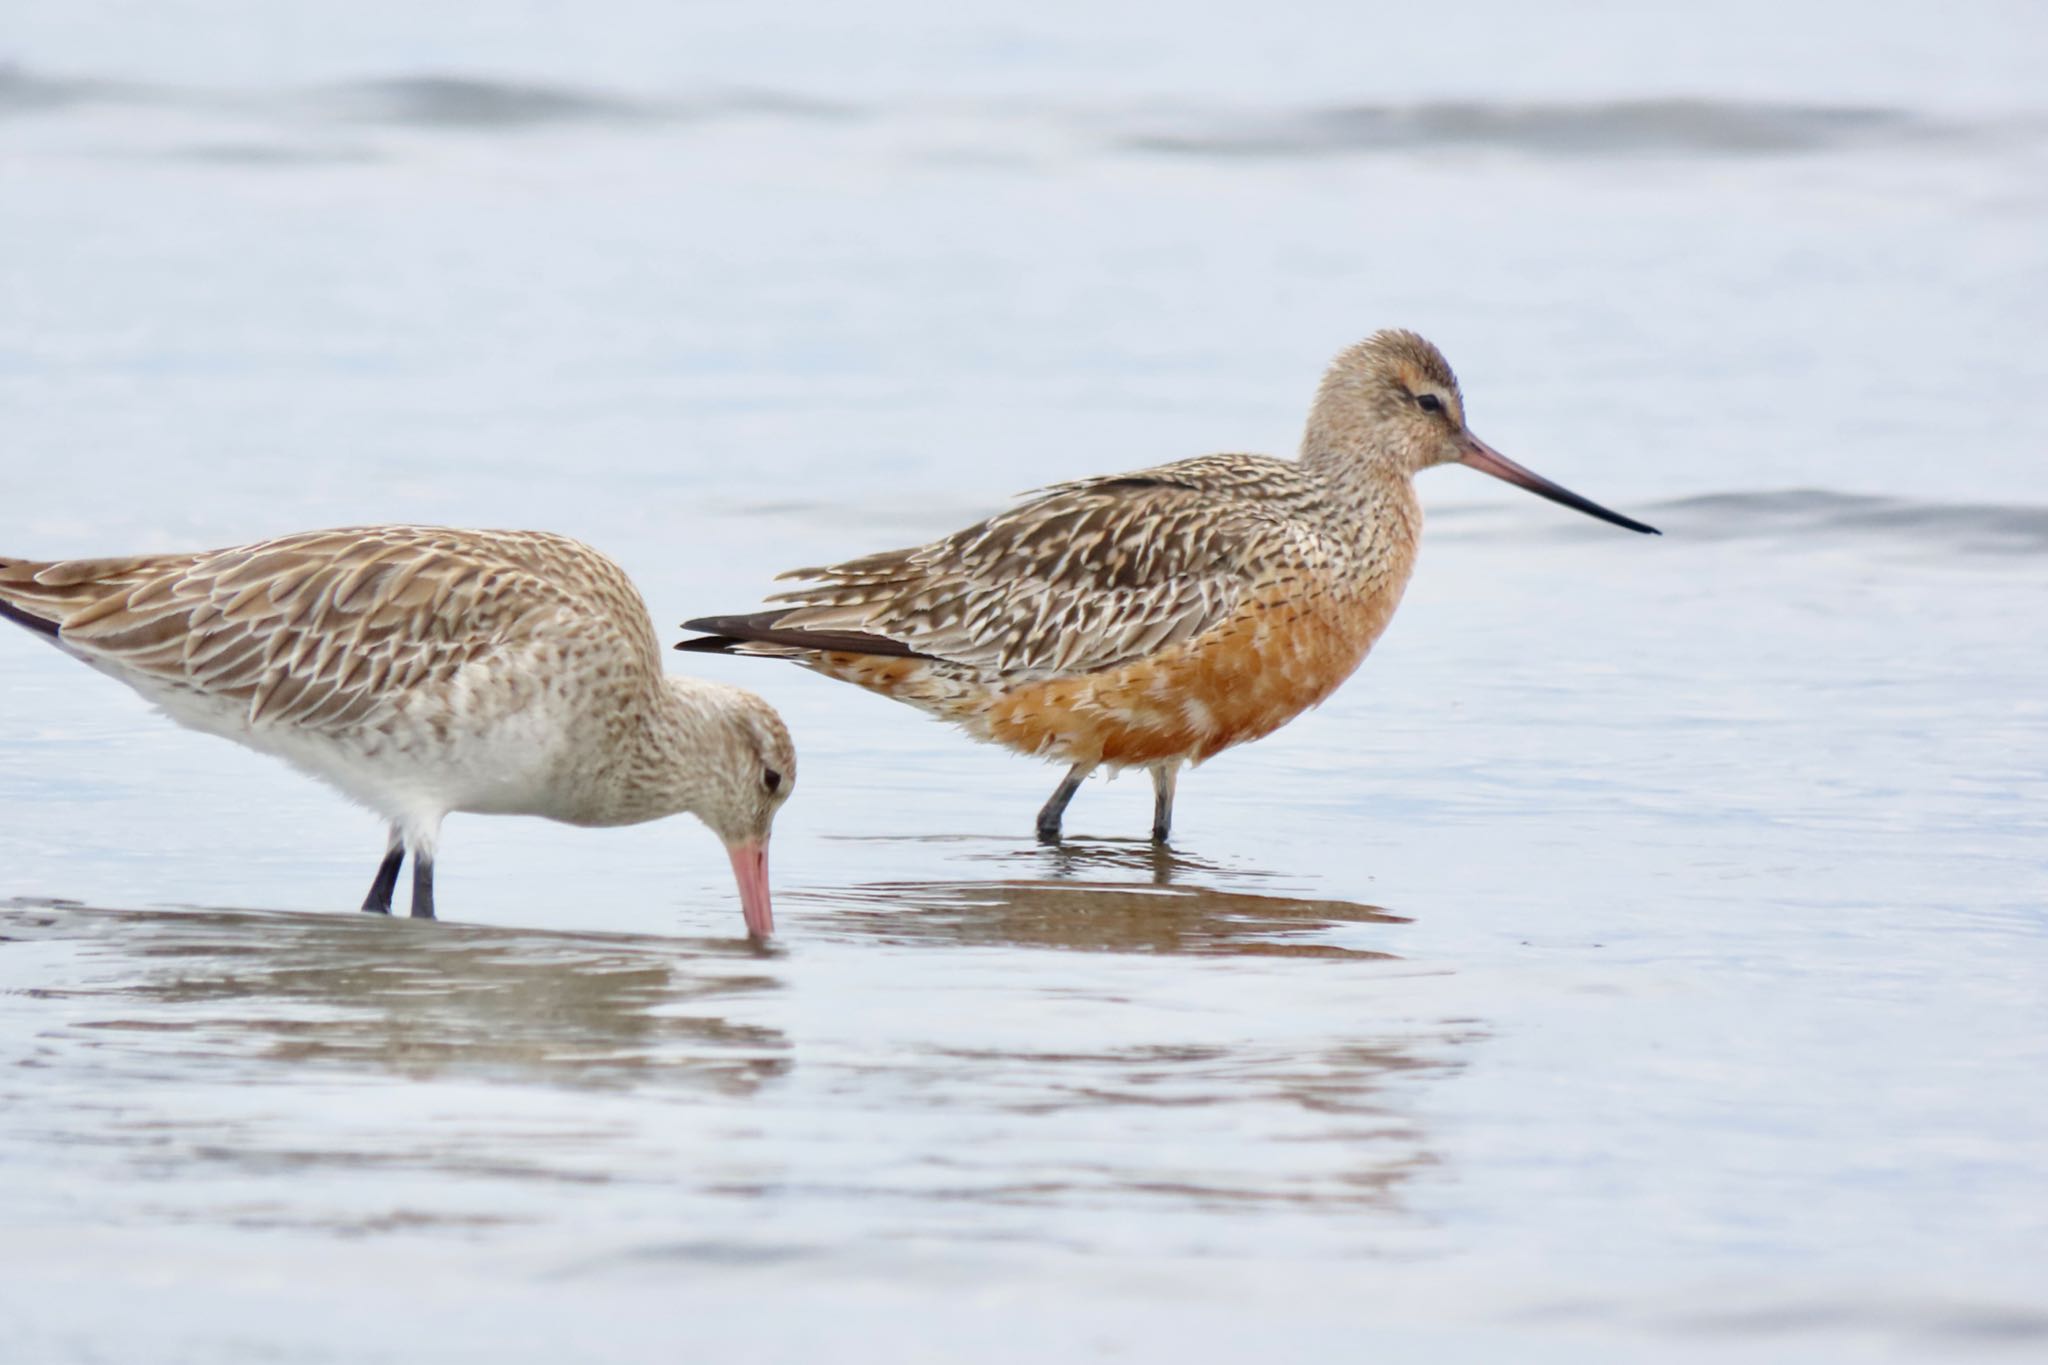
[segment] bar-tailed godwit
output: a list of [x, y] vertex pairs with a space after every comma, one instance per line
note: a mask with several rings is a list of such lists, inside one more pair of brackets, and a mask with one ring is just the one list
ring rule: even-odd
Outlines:
[[1055, 485], [1007, 512], [927, 545], [784, 574], [805, 584], [775, 597], [779, 610], [690, 620], [684, 628], [708, 633], [678, 649], [782, 656], [954, 722], [974, 737], [1069, 765], [1037, 821], [1038, 838], [1057, 842], [1065, 806], [1095, 768], [1148, 767], [1155, 782], [1154, 840], [1167, 840], [1178, 769], [1273, 731], [1325, 698], [1356, 669], [1391, 619], [1414, 565], [1422, 518], [1412, 476], [1430, 466], [1459, 461], [1577, 510], [1640, 533], [1655, 529], [1605, 509], [1510, 461], [1467, 430], [1460, 387], [1442, 353], [1416, 333], [1389, 329], [1339, 354], [1321, 381], [1297, 461], [1228, 453]]
[[179, 723], [276, 755], [383, 815], [391, 823], [387, 850], [362, 909], [387, 914], [405, 855], [413, 856], [413, 916], [433, 918], [433, 865], [441, 820], [452, 811], [535, 815], [585, 826], [626, 825], [690, 811], [727, 845], [750, 935], [767, 937], [773, 926], [766, 857], [772, 818], [794, 786], [794, 748], [776, 711], [752, 693], [709, 681], [664, 675], [649, 612], [624, 571], [582, 543], [548, 533], [386, 526], [304, 533], [212, 552], [46, 562], [0, 559], [0, 613], [137, 691]]

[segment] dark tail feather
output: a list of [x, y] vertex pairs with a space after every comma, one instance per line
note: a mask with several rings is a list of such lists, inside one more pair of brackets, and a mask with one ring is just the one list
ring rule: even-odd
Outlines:
[[747, 644], [764, 644], [804, 650], [898, 657], [928, 657], [900, 642], [885, 637], [859, 632], [810, 631], [798, 628], [779, 628], [775, 623], [790, 612], [783, 610], [742, 615], [700, 618], [685, 622], [683, 629], [705, 632], [705, 636], [680, 642], [674, 648], [684, 652], [741, 653]]
[[727, 654], [735, 653], [742, 642], [731, 637], [719, 636], [702, 636], [677, 642], [673, 647], [676, 651]]
[[42, 634], [54, 640], [59, 636], [60, 627], [59, 623], [32, 614], [21, 609], [0, 601], [0, 617]]

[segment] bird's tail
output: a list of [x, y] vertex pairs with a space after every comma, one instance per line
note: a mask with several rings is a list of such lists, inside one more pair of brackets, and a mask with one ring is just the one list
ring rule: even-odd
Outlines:
[[22, 577], [20, 573], [9, 574], [19, 566], [29, 567], [25, 561], [0, 555], [0, 619], [8, 620], [53, 639], [58, 638], [60, 623], [30, 611], [15, 601], [8, 592], [9, 577]]
[[877, 635], [852, 631], [820, 631], [780, 626], [778, 622], [789, 613], [787, 609], [742, 615], [699, 618], [684, 622], [683, 629], [704, 632], [701, 636], [674, 645], [679, 651], [795, 658], [814, 653], [847, 653], [876, 656], [925, 657], [902, 642]]

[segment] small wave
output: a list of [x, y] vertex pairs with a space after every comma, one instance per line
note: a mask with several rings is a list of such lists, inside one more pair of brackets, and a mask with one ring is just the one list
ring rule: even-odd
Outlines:
[[1655, 509], [1668, 530], [1697, 539], [1727, 540], [1819, 536], [1882, 537], [1928, 544], [1973, 555], [2048, 555], [2048, 507], [1981, 503], [1941, 503], [1811, 489], [1705, 495], [1667, 502]]
[[1918, 140], [1954, 132], [1950, 129], [1898, 108], [1727, 101], [1701, 98], [1615, 101], [1598, 103], [1504, 103], [1436, 101], [1402, 105], [1344, 105], [1283, 112], [1196, 112], [1152, 117], [1153, 127], [1131, 129], [1118, 140], [1131, 149], [1168, 154], [1239, 157], [1302, 157], [1450, 147], [1491, 148], [1554, 156], [1706, 154], [1755, 155], [1806, 152], [1854, 142]]
[[363, 81], [339, 88], [338, 105], [346, 115], [363, 120], [432, 127], [511, 128], [563, 122], [642, 121], [664, 117], [671, 111], [657, 104], [554, 85], [520, 83], [451, 76], [431, 75]]
[[120, 101], [127, 102], [143, 98], [145, 93], [138, 87], [107, 81], [42, 75], [13, 64], [0, 63], [0, 116], [51, 112], [88, 104]]
[[[1627, 508], [1678, 542], [1778, 541], [1789, 545], [1881, 541], [1963, 555], [2020, 556], [2048, 554], [2048, 507], [1985, 503], [1945, 503], [1817, 489], [1789, 489], [1700, 495]], [[1432, 512], [1431, 520], [1455, 537], [1536, 536], [1544, 539], [1601, 537], [1613, 533], [1588, 519], [1526, 516], [1526, 509], [1505, 505], [1451, 507]]]
[[843, 119], [858, 112], [850, 106], [785, 92], [754, 89], [731, 89], [658, 99], [559, 85], [442, 74], [425, 74], [360, 81], [331, 89], [318, 104], [350, 120], [430, 128], [484, 131], [517, 129], [552, 124], [644, 124], [743, 117], [813, 121]]
[[172, 155], [191, 161], [244, 168], [322, 167], [371, 164], [384, 159], [370, 148], [351, 146], [317, 146], [297, 147], [289, 145], [249, 142], [195, 143]]
[[549, 125], [626, 125], [748, 117], [810, 121], [842, 120], [862, 113], [855, 106], [791, 92], [745, 88], [703, 91], [660, 98], [570, 85], [447, 73], [402, 74], [310, 88], [233, 93], [46, 74], [11, 64], [0, 64], [0, 116], [60, 113], [95, 105], [118, 104], [216, 113], [241, 122], [267, 123], [283, 115], [294, 129], [307, 119], [474, 131], [510, 131]]
[[1837, 1299], [1770, 1301], [1673, 1312], [1662, 1317], [1660, 1325], [1692, 1337], [1777, 1337], [1857, 1329], [1893, 1332], [1906, 1339], [1959, 1343], [2018, 1345], [2048, 1340], [2048, 1317], [2031, 1304], [1988, 1301], [1964, 1303], [1908, 1295], [1881, 1300]]
[[1473, 148], [1557, 157], [1791, 154], [1849, 146], [2041, 131], [2039, 118], [1966, 125], [1895, 107], [1761, 102], [1704, 98], [1560, 102], [1423, 101], [1403, 104], [1349, 103], [1293, 108], [1157, 105], [1135, 110], [1053, 104], [859, 106], [797, 92], [741, 88], [637, 92], [454, 71], [399, 72], [313, 88], [236, 92], [137, 84], [0, 65], [0, 115], [57, 113], [107, 103], [213, 111], [242, 120], [282, 116], [298, 127], [308, 118], [474, 132], [570, 125], [601, 128], [745, 118], [834, 122], [883, 116], [912, 120], [942, 119], [957, 132], [983, 118], [992, 139], [1013, 137], [1020, 122], [1089, 129], [1110, 148], [1163, 155], [1250, 158], [1314, 157]]

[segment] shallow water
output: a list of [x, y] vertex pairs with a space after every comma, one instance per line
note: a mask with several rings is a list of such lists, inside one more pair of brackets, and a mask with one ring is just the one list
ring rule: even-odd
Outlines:
[[1709, 24], [1647, 6], [1598, 29], [1491, 6], [1347, 45], [1288, 36], [1358, 22], [1345, 5], [1189, 23], [1179, 7], [1048, 8], [998, 24], [891, 3], [892, 28], [618, 4], [599, 23], [339, 7], [290, 30], [226, 0], [85, 23], [80, 7], [29, 2], [0, 31], [2, 551], [54, 555], [220, 544], [285, 529], [389, 519], [555, 527], [627, 563], [662, 625], [755, 602], [777, 569], [943, 532], [1032, 484], [1216, 449], [1288, 450], [1327, 355], [1378, 324], [1418, 326], [1459, 363], [1475, 428], [1509, 454], [1668, 533], [1633, 538], [1456, 470], [1428, 474], [1425, 558], [1396, 623], [1362, 673], [1317, 713], [1184, 779], [1172, 854], [1147, 847], [1148, 783], [1090, 783], [1056, 852], [1027, 838], [1054, 774], [839, 686], [760, 660], [687, 661], [770, 695], [797, 732], [802, 770], [775, 844], [780, 940], [750, 949], [715, 841], [686, 820], [607, 833], [466, 817], [449, 823], [438, 926], [352, 916], [382, 846], [375, 820], [260, 758], [184, 731], [20, 632], [0, 650], [0, 1358], [92, 1360], [639, 1359], [686, 1350], [760, 1359], [1309, 1358], [1347, 1351], [1434, 1360], [1955, 1358], [2048, 1350], [2048, 991], [2047, 411], [2048, 123], [2035, 86], [2048, 31], [2029, 7], [1734, 9]]

